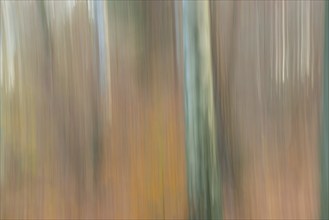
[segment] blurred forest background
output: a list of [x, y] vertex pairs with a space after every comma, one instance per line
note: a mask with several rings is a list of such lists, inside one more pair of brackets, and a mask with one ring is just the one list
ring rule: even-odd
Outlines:
[[8, 1], [0, 1], [0, 218], [96, 218], [119, 219], [253, 218], [310, 219], [328, 216], [328, 133], [328, 95], [322, 91], [328, 91], [328, 34], [325, 29], [329, 22], [329, 4], [324, 1], [67, 1]]

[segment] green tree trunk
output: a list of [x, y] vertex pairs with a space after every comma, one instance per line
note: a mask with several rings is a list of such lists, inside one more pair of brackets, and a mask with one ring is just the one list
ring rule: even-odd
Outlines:
[[221, 217], [220, 200], [219, 165], [217, 158], [217, 153], [215, 119], [213, 95], [212, 65], [211, 60], [210, 29], [209, 1], [187, 1], [183, 3], [183, 25], [185, 84], [185, 100], [186, 122], [186, 147], [187, 154], [190, 208], [190, 218], [203, 219], [217, 219]]

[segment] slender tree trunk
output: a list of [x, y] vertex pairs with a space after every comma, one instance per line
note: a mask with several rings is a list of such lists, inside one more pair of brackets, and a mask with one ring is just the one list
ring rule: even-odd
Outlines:
[[187, 1], [183, 3], [183, 24], [185, 68], [185, 88], [186, 134], [187, 159], [188, 167], [189, 190], [190, 204], [190, 217], [200, 219], [217, 219], [221, 216], [220, 203], [219, 165], [217, 157], [216, 133], [213, 94], [212, 66], [211, 59], [210, 28], [209, 1], [203, 1], [197, 2]]

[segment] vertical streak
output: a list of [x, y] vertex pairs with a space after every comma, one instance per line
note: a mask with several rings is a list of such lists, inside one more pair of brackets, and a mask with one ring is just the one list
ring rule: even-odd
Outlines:
[[95, 8], [96, 14], [95, 12], [96, 18], [96, 25], [98, 41], [99, 61], [99, 74], [100, 74], [99, 78], [101, 89], [102, 93], [106, 85], [106, 50], [105, 33], [104, 14], [104, 9], [103, 11], [104, 6], [104, 2], [100, 1], [95, 1]]
[[286, 43], [285, 42], [285, 2], [282, 1], [282, 45], [283, 43], [282, 50], [282, 83], [284, 83], [285, 79], [285, 50]]
[[[2, 142], [1, 119], [2, 114], [1, 97], [1, 93], [0, 96], [0, 186], [2, 185], [4, 176], [4, 161], [5, 157], [4, 154], [4, 150]], [[0, 20], [0, 86], [2, 85], [3, 67], [3, 56], [2, 35], [2, 23]], [[0, 2], [0, 12], [2, 12], [2, 6]], [[2, 218], [1, 213], [1, 208], [0, 211], [0, 218]], [[3, 207], [0, 204], [0, 208]], [[1, 14], [0, 17], [1, 19]]]
[[303, 65], [302, 67], [303, 62], [304, 48], [303, 35], [304, 29], [303, 31], [304, 19], [304, 11], [303, 2], [299, 2], [300, 8], [299, 26], [298, 29], [299, 29], [300, 37], [298, 38], [299, 42], [298, 49], [299, 47], [299, 52], [298, 57], [299, 55], [298, 66], [299, 70], [297, 74], [297, 80], [301, 81], [300, 80], [302, 79], [303, 69]]
[[3, 81], [2, 82], [1, 86], [4, 86], [7, 92], [12, 90], [13, 89], [15, 76], [14, 69], [14, 56], [16, 48], [15, 41], [15, 26], [13, 16], [13, 4], [12, 2], [8, 2], [4, 1], [6, 2], [2, 2], [3, 11], [3, 20], [4, 32], [5, 36], [4, 36], [6, 44], [6, 53], [5, 55], [7, 59], [7, 71], [6, 75], [2, 76]]
[[[181, 27], [182, 29], [181, 20], [181, 16], [182, 4], [180, 0], [174, 2], [174, 17], [175, 17], [174, 21], [175, 25], [174, 24], [175, 32], [175, 45], [176, 63], [179, 64], [183, 62], [184, 61], [180, 59], [184, 56], [182, 56], [182, 51], [181, 49], [182, 47], [180, 39], [182, 39], [182, 32]], [[183, 70], [179, 67], [178, 71], [177, 71], [179, 75], [182, 71]], [[180, 76], [176, 78], [180, 79], [182, 77]], [[178, 69], [178, 64], [177, 67]]]
[[107, 87], [106, 85], [108, 98], [107, 100], [108, 102], [108, 110], [106, 107], [106, 111], [107, 109], [109, 113], [109, 120], [111, 123], [112, 119], [112, 104], [111, 77], [111, 71], [110, 60], [111, 62], [110, 53], [110, 42], [109, 17], [109, 13], [108, 6], [109, 6], [108, 2], [104, 2], [103, 8], [104, 12], [104, 22], [105, 20], [104, 26], [105, 30], [105, 34], [106, 58], [106, 70], [104, 78], [105, 79], [107, 80]]
[[310, 46], [311, 24], [311, 4], [308, 0], [307, 2], [305, 2], [307, 10], [306, 23], [306, 31], [305, 35], [306, 39], [305, 45], [306, 43], [306, 60], [304, 60], [306, 67], [306, 78], [308, 81], [308, 76], [313, 74], [310, 73], [311, 69], [310, 68]]
[[275, 3], [274, 8], [274, 23], [275, 29], [274, 27], [275, 39], [275, 45], [274, 43], [275, 49], [275, 77], [277, 84], [279, 80], [278, 64], [279, 66], [279, 58], [278, 53], [279, 55], [278, 42], [278, 26], [277, 22], [278, 18], [277, 11], [277, 3], [275, 0], [274, 5]]
[[321, 151], [321, 209], [321, 219], [329, 219], [329, 160], [329, 105], [328, 101], [329, 89], [329, 3], [327, 0], [325, 3], [325, 41], [324, 64], [324, 74], [323, 105], [323, 133]]
[[[2, 27], [2, 22], [0, 22], [0, 86], [2, 85], [3, 81], [3, 63], [2, 59], [3, 60], [2, 56], [3, 52], [2, 37], [2, 31], [1, 33], [2, 28], [1, 25]], [[1, 6], [0, 8], [0, 12], [2, 12], [1, 10]], [[1, 19], [1, 14], [0, 17]]]
[[190, 1], [183, 1], [183, 23], [185, 86], [186, 135], [186, 145], [188, 169], [190, 208], [190, 217], [194, 219], [217, 219], [221, 217], [220, 200], [220, 191], [219, 172], [218, 155], [216, 141], [215, 118], [213, 96], [212, 68], [211, 59], [210, 28], [209, 1], [194, 2]]

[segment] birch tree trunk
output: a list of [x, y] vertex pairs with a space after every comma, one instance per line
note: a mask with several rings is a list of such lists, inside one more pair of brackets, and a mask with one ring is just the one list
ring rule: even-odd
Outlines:
[[220, 197], [219, 166], [218, 161], [218, 155], [216, 141], [216, 132], [214, 106], [212, 70], [210, 35], [210, 26], [209, 1], [185, 1], [183, 4], [183, 24], [185, 67], [185, 97], [186, 131], [186, 144], [188, 171], [190, 206], [190, 217], [193, 219], [217, 219], [221, 216]]

